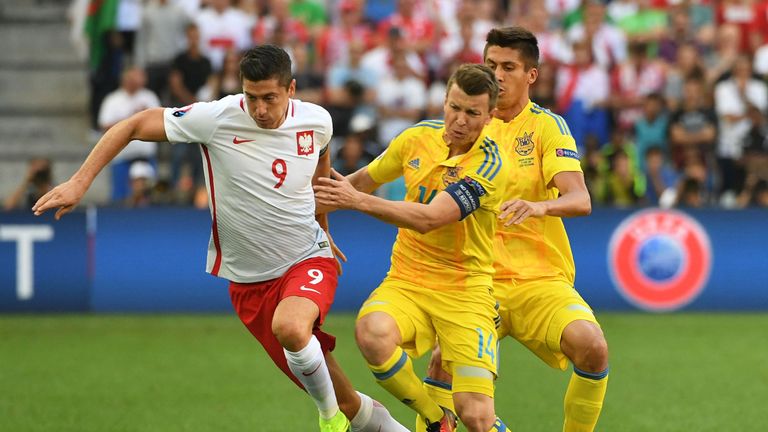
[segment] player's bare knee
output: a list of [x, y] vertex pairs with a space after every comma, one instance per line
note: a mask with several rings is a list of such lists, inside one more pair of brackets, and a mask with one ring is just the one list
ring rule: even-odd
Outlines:
[[374, 364], [380, 364], [386, 361], [392, 350], [396, 347], [396, 343], [393, 339], [393, 333], [398, 331], [392, 320], [382, 319], [376, 319], [373, 313], [360, 318], [356, 323], [355, 332], [355, 338], [363, 356], [370, 362]]
[[608, 350], [607, 343], [602, 334], [596, 334], [579, 345], [579, 347], [572, 360], [575, 366], [583, 371], [595, 373], [603, 371], [608, 367]]
[[287, 350], [295, 352], [300, 350], [307, 346], [312, 336], [311, 326], [307, 326], [305, 323], [298, 321], [277, 319], [272, 322], [272, 331], [275, 336], [283, 347]]
[[592, 338], [586, 350], [585, 354], [586, 370], [590, 372], [599, 372], [605, 370], [608, 366], [608, 348], [606, 340], [601, 335]]
[[456, 405], [457, 415], [469, 432], [488, 432], [494, 424], [496, 417], [492, 405], [487, 407], [487, 404], [465, 403], [457, 402]]

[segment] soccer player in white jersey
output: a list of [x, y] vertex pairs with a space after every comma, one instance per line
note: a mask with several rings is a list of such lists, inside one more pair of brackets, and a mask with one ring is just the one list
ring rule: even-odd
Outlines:
[[296, 84], [291, 75], [291, 62], [286, 52], [276, 46], [265, 45], [246, 51], [240, 66], [243, 94], [228, 96], [214, 102], [198, 103], [182, 108], [161, 108], [146, 110], [116, 124], [102, 138], [80, 168], [71, 178], [42, 197], [32, 208], [36, 215], [57, 207], [56, 220], [76, 206], [98, 173], [133, 139], [201, 144], [212, 219], [212, 232], [208, 251], [207, 272], [230, 281], [230, 295], [237, 314], [252, 334], [258, 339], [277, 366], [313, 399], [320, 411], [320, 431], [406, 431], [382, 405], [355, 391], [330, 354], [336, 339], [319, 329], [334, 298], [338, 271], [325, 215], [316, 216], [312, 184], [330, 172], [330, 158], [326, 149], [332, 134], [331, 118], [326, 110], [316, 105], [293, 99]]

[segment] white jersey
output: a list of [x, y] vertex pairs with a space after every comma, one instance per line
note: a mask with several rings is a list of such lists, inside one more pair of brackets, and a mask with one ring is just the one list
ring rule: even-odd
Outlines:
[[212, 228], [207, 261], [207, 271], [213, 275], [243, 283], [264, 281], [280, 277], [297, 262], [313, 257], [333, 257], [327, 237], [315, 219], [315, 205], [312, 180], [321, 150], [327, 146], [332, 134], [332, 124], [330, 114], [319, 106], [297, 100], [289, 100], [285, 122], [277, 129], [261, 129], [247, 112], [242, 95], [231, 95], [214, 102], [202, 102], [178, 109], [164, 109], [164, 124], [169, 142], [200, 143], [212, 219]]

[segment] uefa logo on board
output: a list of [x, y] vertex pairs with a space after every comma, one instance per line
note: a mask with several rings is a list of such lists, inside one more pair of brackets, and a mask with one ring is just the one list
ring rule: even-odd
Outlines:
[[608, 268], [615, 286], [625, 299], [640, 308], [653, 311], [672, 311], [687, 305], [697, 297], [708, 281], [712, 264], [712, 251], [707, 233], [699, 223], [687, 215], [677, 211], [652, 209], [636, 213], [625, 219], [613, 233], [609, 244], [608, 259]]

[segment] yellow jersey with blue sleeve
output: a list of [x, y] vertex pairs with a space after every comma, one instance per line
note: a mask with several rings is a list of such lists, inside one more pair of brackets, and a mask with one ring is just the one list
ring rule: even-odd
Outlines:
[[[521, 113], [509, 122], [494, 118], [484, 131], [509, 155], [504, 164], [510, 176], [509, 184], [504, 194], [504, 200], [519, 199], [538, 202], [558, 198], [558, 192], [552, 182], [554, 176], [561, 172], [582, 172], [575, 141], [563, 118], [529, 101]], [[561, 279], [573, 284], [575, 276], [575, 266], [568, 238], [561, 218], [549, 216], [539, 217], [530, 217], [520, 224], [505, 227], [500, 220], [494, 245], [497, 258], [495, 263], [496, 279], [507, 279], [526, 280], [548, 278]]]
[[[406, 190], [405, 201], [427, 204], [439, 193], [447, 189], [461, 209], [462, 219], [424, 234], [404, 228], [399, 229], [392, 253], [390, 269], [386, 278], [402, 281], [414, 287], [432, 290], [458, 290], [479, 286], [492, 286], [494, 252], [493, 239], [497, 225], [497, 217], [504, 193], [508, 188], [507, 181], [510, 171], [506, 165], [509, 159], [495, 142], [482, 134], [467, 153], [448, 158], [449, 148], [443, 138], [445, 127], [441, 120], [427, 120], [416, 124], [392, 140], [387, 150], [368, 166], [368, 173], [375, 182], [384, 184], [404, 175]], [[458, 188], [472, 192], [466, 194], [456, 190]]]

